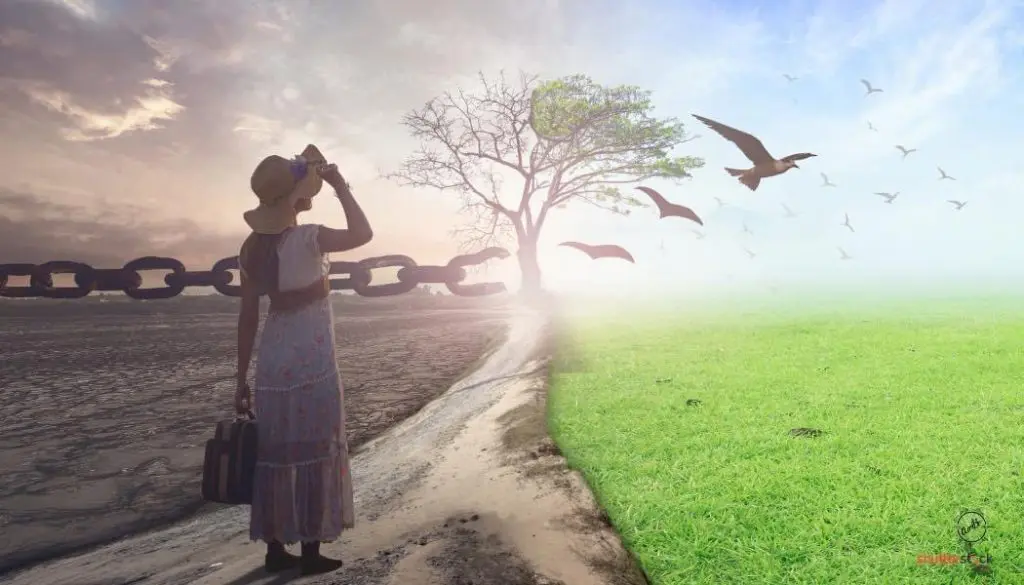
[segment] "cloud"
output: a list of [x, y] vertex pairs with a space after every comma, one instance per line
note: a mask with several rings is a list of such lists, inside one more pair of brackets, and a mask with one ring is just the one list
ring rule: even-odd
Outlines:
[[47, 0], [46, 1], [63, 8], [76, 17], [85, 20], [95, 20], [99, 17], [96, 5], [92, 0]]
[[222, 236], [200, 227], [192, 220], [149, 218], [144, 209], [116, 203], [105, 209], [91, 209], [86, 207], [53, 202], [47, 198], [30, 192], [0, 189], [0, 248], [3, 252], [3, 262], [20, 262], [39, 263], [51, 260], [74, 260], [90, 263], [97, 267], [109, 268], [118, 267], [136, 257], [146, 255], [166, 255], [178, 257], [191, 269], [206, 269], [220, 258], [235, 255], [240, 242], [237, 235]]
[[69, 141], [85, 141], [115, 138], [127, 132], [159, 129], [164, 126], [159, 122], [172, 120], [186, 108], [173, 100], [173, 94], [168, 90], [169, 82], [151, 79], [141, 83], [150, 87], [141, 95], [131, 99], [132, 104], [124, 106], [118, 111], [108, 113], [88, 109], [75, 103], [74, 97], [65, 92], [40, 86], [26, 85], [21, 88], [32, 100], [66, 117], [73, 123], [73, 127], [63, 129], [62, 134]]

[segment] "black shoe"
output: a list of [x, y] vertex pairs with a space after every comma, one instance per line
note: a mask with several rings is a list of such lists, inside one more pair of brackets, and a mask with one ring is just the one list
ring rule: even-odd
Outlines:
[[328, 558], [318, 554], [316, 555], [303, 556], [300, 561], [301, 571], [302, 576], [320, 574], [331, 572], [341, 568], [343, 564], [342, 560]]
[[280, 572], [292, 569], [300, 565], [300, 557], [291, 554], [285, 551], [277, 553], [269, 553], [265, 555], [265, 568], [267, 572], [272, 573]]

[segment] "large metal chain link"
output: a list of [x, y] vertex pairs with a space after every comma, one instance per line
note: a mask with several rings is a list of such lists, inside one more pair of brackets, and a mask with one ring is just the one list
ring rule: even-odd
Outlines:
[[[116, 269], [98, 269], [84, 263], [71, 261], [52, 261], [37, 265], [24, 263], [0, 264], [0, 297], [15, 298], [38, 297], [60, 299], [81, 298], [98, 291], [119, 291], [136, 300], [166, 299], [176, 297], [189, 287], [212, 287], [222, 295], [241, 297], [241, 289], [231, 271], [239, 268], [238, 256], [221, 259], [208, 271], [188, 271], [181, 261], [174, 258], [148, 256], [135, 259]], [[443, 284], [453, 294], [461, 296], [483, 296], [506, 292], [505, 284], [498, 282], [463, 284], [467, 276], [466, 267], [482, 264], [490, 260], [509, 258], [509, 252], [503, 248], [491, 247], [475, 253], [456, 256], [445, 265], [419, 265], [411, 257], [403, 255], [388, 255], [369, 258], [356, 262], [342, 261], [330, 263], [330, 274], [347, 276], [330, 280], [331, 290], [351, 290], [364, 297], [392, 296], [410, 292], [422, 284]], [[372, 272], [378, 268], [398, 267], [397, 282], [374, 285]], [[142, 288], [143, 281], [141, 271], [166, 271], [163, 287]], [[59, 274], [73, 274], [74, 286], [54, 286], [53, 276]], [[11, 277], [29, 277], [28, 286], [9, 286]]]

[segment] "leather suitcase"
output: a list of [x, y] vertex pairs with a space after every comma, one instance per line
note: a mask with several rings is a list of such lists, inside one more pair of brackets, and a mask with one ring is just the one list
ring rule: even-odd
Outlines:
[[257, 444], [258, 438], [255, 417], [250, 411], [245, 418], [222, 421], [217, 425], [214, 438], [207, 441], [205, 451], [201, 489], [203, 499], [212, 502], [236, 505], [237, 504], [252, 504], [253, 483], [257, 454]]

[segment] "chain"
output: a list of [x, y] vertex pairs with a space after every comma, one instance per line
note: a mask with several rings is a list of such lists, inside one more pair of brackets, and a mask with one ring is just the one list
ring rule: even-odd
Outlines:
[[[83, 298], [96, 291], [119, 291], [136, 300], [166, 299], [178, 296], [188, 287], [212, 287], [221, 294], [233, 297], [241, 297], [241, 287], [233, 282], [235, 277], [231, 271], [239, 268], [238, 256], [221, 259], [208, 271], [188, 271], [181, 261], [174, 258], [148, 256], [131, 260], [121, 268], [98, 269], [84, 263], [71, 261], [53, 261], [40, 264], [16, 263], [0, 265], [0, 297], [15, 298], [39, 297], [57, 299]], [[506, 292], [505, 284], [498, 282], [462, 284], [467, 276], [466, 267], [482, 264], [493, 259], [506, 259], [510, 253], [502, 247], [491, 247], [475, 253], [456, 256], [445, 265], [419, 265], [411, 257], [403, 255], [388, 255], [369, 258], [355, 262], [344, 261], [330, 262], [330, 275], [345, 275], [345, 278], [330, 279], [331, 290], [352, 290], [363, 297], [378, 297], [398, 295], [412, 291], [422, 284], [443, 284], [452, 294], [470, 297], [489, 295]], [[373, 285], [372, 270], [398, 266], [397, 282]], [[142, 288], [142, 273], [146, 271], [167, 271], [162, 287]], [[57, 274], [73, 274], [74, 286], [60, 287], [54, 285], [53, 278]], [[8, 286], [10, 277], [29, 277], [28, 286]]]

